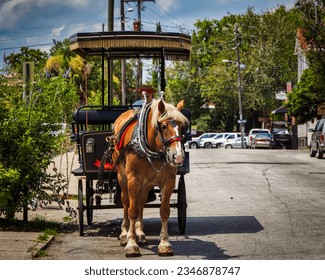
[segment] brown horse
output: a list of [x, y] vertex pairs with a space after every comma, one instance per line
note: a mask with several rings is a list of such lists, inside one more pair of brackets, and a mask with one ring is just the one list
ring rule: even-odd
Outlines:
[[184, 152], [181, 134], [182, 128], [187, 125], [188, 120], [180, 111], [184, 105], [182, 101], [176, 107], [161, 100], [159, 102], [155, 100], [143, 107], [138, 118], [133, 117], [137, 114], [134, 110], [130, 110], [124, 113], [115, 121], [114, 126], [115, 135], [120, 135], [115, 138], [115, 149], [112, 157], [115, 164], [118, 175], [118, 181], [122, 191], [121, 198], [124, 210], [124, 215], [121, 227], [120, 242], [121, 246], [125, 246], [125, 252], [127, 257], [141, 256], [138, 244], [142, 245], [146, 244], [146, 237], [143, 230], [143, 209], [148, 198], [149, 191], [155, 186], [160, 187], [161, 197], [160, 216], [162, 221], [158, 251], [158, 255], [173, 255], [173, 249], [168, 236], [168, 219], [170, 215], [170, 199], [175, 185], [177, 170], [177, 166], [182, 165], [184, 158]]

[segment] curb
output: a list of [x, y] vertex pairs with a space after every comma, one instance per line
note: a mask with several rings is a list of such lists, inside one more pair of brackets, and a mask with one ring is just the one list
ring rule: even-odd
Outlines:
[[28, 249], [28, 253], [29, 251], [32, 259], [38, 258], [38, 255], [40, 251], [43, 251], [47, 249], [53, 240], [54, 240], [55, 236], [50, 235], [48, 239], [45, 241], [44, 242], [40, 241], [36, 241], [37, 243], [33, 246]]

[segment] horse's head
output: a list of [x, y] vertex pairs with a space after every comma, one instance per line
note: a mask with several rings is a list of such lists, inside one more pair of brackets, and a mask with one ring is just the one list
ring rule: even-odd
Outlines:
[[170, 104], [165, 103], [164, 101], [160, 100], [157, 105], [158, 112], [156, 125], [157, 125], [158, 134], [157, 137], [161, 143], [162, 149], [166, 156], [168, 162], [174, 165], [182, 165], [185, 156], [184, 149], [182, 143], [182, 137], [181, 133], [183, 127], [187, 125], [188, 121], [186, 117], [180, 112], [183, 106], [182, 100], [176, 107]]

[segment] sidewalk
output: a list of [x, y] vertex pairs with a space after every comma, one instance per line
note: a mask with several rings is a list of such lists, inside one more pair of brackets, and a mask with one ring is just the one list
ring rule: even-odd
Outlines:
[[[13, 231], [0, 231], [0, 260], [31, 260], [36, 254], [39, 250], [45, 249], [47, 245], [51, 242], [54, 237], [49, 236], [48, 240], [42, 242], [38, 240], [42, 232]], [[31, 221], [35, 217], [40, 217], [48, 221], [53, 221], [61, 223], [64, 223], [64, 218], [69, 217], [69, 213], [66, 212], [66, 204], [61, 209], [57, 204], [53, 204], [42, 208], [38, 207], [36, 211], [28, 211], [28, 220]], [[77, 200], [69, 200], [70, 206], [76, 210], [77, 208]], [[17, 219], [22, 220], [22, 213], [17, 213]]]
[[[46, 249], [45, 248], [54, 237], [50, 237], [47, 241], [41, 243], [38, 239], [42, 232], [5, 231], [0, 231], [0, 260], [32, 260], [38, 250]], [[30, 222], [33, 218], [38, 216], [47, 221], [53, 221], [63, 223], [65, 217], [69, 217], [69, 213], [66, 212], [66, 204], [60, 208], [58, 204], [54, 202], [53, 203], [43, 207], [39, 207], [34, 211], [28, 211], [28, 219]], [[54, 160], [57, 170], [66, 176], [67, 174], [71, 175], [71, 170], [79, 167], [77, 156], [70, 152], [66, 158], [66, 155], [56, 157]], [[77, 178], [72, 175], [69, 179], [68, 194], [77, 194]], [[77, 210], [77, 200], [69, 200], [70, 206], [76, 210]], [[22, 220], [22, 213], [17, 213], [16, 217], [18, 220]], [[52, 163], [48, 171], [49, 172], [54, 168]]]

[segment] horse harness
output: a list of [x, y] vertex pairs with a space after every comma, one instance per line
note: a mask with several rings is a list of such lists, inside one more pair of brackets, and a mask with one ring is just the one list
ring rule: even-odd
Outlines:
[[[148, 142], [147, 127], [147, 123], [149, 111], [151, 106], [151, 102], [142, 106], [141, 110], [136, 111], [133, 117], [128, 120], [117, 134], [110, 137], [109, 145], [102, 158], [99, 169], [99, 175], [98, 179], [99, 183], [103, 181], [104, 169], [104, 165], [107, 160], [112, 160], [112, 156], [115, 146], [118, 151], [119, 149], [119, 154], [115, 163], [112, 169], [123, 159], [126, 152], [132, 149], [139, 155], [142, 157], [147, 158], [153, 169], [158, 172], [162, 172], [167, 165], [166, 154], [162, 152], [158, 152], [150, 150]], [[166, 148], [174, 142], [177, 141], [182, 141], [182, 137], [176, 135], [168, 139], [164, 139], [163, 136], [162, 129], [157, 121], [156, 128], [156, 136], [160, 133], [160, 140], [163, 144], [164, 148]], [[122, 146], [124, 139], [125, 134], [128, 130], [135, 122], [135, 127], [132, 136], [131, 140], [123, 147]], [[162, 166], [159, 170], [155, 168], [152, 161], [154, 159], [164, 160]], [[176, 121], [172, 120], [171, 119], [170, 124], [174, 127], [176, 127]], [[116, 145], [113, 144], [115, 140]]]

